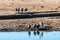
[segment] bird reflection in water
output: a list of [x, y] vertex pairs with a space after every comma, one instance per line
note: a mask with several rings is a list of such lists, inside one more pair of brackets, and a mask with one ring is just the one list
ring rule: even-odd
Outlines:
[[[36, 35], [34, 36], [39, 35], [40, 38], [43, 37], [43, 31], [33, 31], [33, 34]], [[32, 32], [30, 31], [28, 31], [29, 36], [31, 36]]]
[[29, 36], [32, 34], [30, 33], [32, 32], [28, 31]]

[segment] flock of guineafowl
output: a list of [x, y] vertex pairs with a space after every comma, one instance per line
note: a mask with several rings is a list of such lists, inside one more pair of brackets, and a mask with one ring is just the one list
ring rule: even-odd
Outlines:
[[22, 12], [27, 11], [27, 8], [16, 8], [15, 11], [17, 11], [19, 14], [20, 10]]

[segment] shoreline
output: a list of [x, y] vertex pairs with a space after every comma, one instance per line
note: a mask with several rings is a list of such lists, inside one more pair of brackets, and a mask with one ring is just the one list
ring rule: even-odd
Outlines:
[[[0, 20], [0, 31], [2, 32], [3, 31], [7, 31], [5, 32], [9, 31], [7, 32], [12, 31], [10, 32], [14, 31], [12, 32], [17, 31], [15, 32], [22, 31], [32, 31], [36, 30], [34, 31], [39, 30], [46, 31], [44, 30], [49, 31], [60, 31], [60, 24], [59, 26], [60, 22], [60, 19], [55, 19], [43, 18], [32, 18], [30, 19], [20, 19], [8, 20]], [[32, 25], [34, 25], [36, 23], [40, 22], [43, 21], [43, 28], [40, 29], [32, 27]], [[31, 26], [31, 28], [28, 27]]]

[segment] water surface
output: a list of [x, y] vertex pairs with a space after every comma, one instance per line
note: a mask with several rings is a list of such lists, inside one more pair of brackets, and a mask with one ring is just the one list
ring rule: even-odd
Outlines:
[[0, 32], [0, 40], [60, 40], [60, 31], [54, 31], [50, 32], [42, 31], [30, 31], [26, 32]]

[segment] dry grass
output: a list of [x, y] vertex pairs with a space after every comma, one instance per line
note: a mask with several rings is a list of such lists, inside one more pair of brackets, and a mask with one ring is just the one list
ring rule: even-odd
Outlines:
[[[15, 9], [18, 8], [27, 8], [29, 10], [27, 11], [33, 12], [31, 11], [36, 11], [34, 12], [39, 11], [39, 12], [42, 11], [50, 11], [48, 10], [53, 11], [60, 11], [60, 0], [37, 0], [39, 1], [35, 0], [0, 0], [0, 15], [1, 13], [5, 14], [3, 13], [7, 14], [15, 13]], [[5, 12], [3, 12], [3, 11], [4, 11]]]
[[[34, 12], [47, 11], [60, 11], [60, 0], [37, 0], [39, 1], [35, 0], [22, 0], [24, 1], [20, 0], [0, 0], [0, 15], [5, 14], [12, 14], [16, 13], [15, 9], [18, 8], [27, 8], [29, 12]], [[51, 19], [47, 18], [32, 18], [30, 19], [21, 19], [7, 20], [0, 20], [0, 28], [19, 28], [17, 27], [21, 25], [19, 24], [32, 24], [43, 20], [44, 22], [44, 26], [49, 25], [53, 26], [53, 29], [60, 29], [60, 18], [55, 19], [57, 18], [49, 18]], [[15, 26], [10, 26], [13, 25]]]
[[8, 20], [0, 20], [0, 28], [18, 28], [18, 27], [22, 25], [20, 24], [32, 24], [37, 23], [41, 21], [45, 22], [44, 23], [44, 26], [52, 26], [54, 30], [55, 29], [60, 30], [60, 19], [54, 19], [42, 18], [34, 18], [30, 19], [20, 19]]

